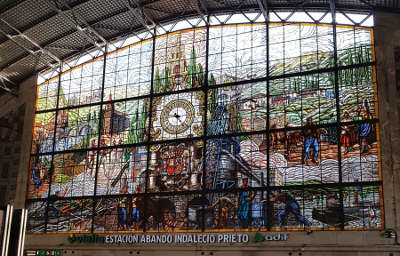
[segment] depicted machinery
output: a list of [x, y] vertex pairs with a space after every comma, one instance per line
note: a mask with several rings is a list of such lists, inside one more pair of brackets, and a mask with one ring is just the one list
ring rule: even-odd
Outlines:
[[[234, 188], [237, 184], [238, 172], [261, 185], [261, 179], [254, 175], [250, 167], [244, 159], [239, 155], [240, 149], [240, 144], [238, 140], [234, 138], [217, 138], [219, 139], [212, 140], [208, 142], [208, 153], [206, 157], [207, 170], [206, 175], [206, 187], [209, 189], [227, 189]], [[230, 129], [229, 114], [226, 105], [222, 103], [217, 106], [212, 114], [211, 120], [207, 128], [208, 134], [211, 135], [224, 135]]]

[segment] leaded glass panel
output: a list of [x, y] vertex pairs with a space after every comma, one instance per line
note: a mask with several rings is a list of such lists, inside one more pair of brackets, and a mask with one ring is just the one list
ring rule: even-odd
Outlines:
[[373, 34], [371, 28], [357, 27], [351, 20], [371, 24], [367, 16], [348, 16], [338, 13], [337, 21], [348, 25], [332, 25], [332, 16], [327, 12], [284, 12], [270, 12], [270, 22], [260, 13], [237, 13], [233, 15], [210, 15], [209, 25], [197, 18], [156, 26], [153, 37], [147, 31], [120, 43], [121, 47], [94, 59], [87, 56], [77, 61], [80, 65], [55, 77], [45, 76], [49, 80], [38, 87], [27, 191], [28, 232], [108, 232], [149, 231], [153, 232], [206, 231], [224, 232], [229, 231], [334, 230], [366, 230], [381, 229], [383, 218], [379, 134]]

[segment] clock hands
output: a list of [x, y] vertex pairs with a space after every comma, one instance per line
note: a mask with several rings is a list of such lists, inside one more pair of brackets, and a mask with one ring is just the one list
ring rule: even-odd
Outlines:
[[180, 123], [184, 122], [181, 120], [181, 117], [183, 116], [180, 115], [178, 109], [177, 112], [176, 110], [172, 116], [173, 117], [175, 117], [179, 122]]
[[172, 134], [182, 133], [183, 132], [190, 128], [194, 120], [194, 108], [189, 101], [182, 99], [174, 99], [167, 103], [163, 108], [161, 112], [160, 122], [162, 127], [167, 133]]
[[174, 113], [174, 117], [178, 119], [180, 119], [180, 115], [176, 113]]

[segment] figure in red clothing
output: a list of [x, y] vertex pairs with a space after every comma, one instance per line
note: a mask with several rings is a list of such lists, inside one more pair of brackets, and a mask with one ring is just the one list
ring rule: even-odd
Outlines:
[[[344, 155], [345, 154], [346, 154], [352, 151], [353, 151], [353, 145], [355, 141], [355, 138], [354, 125], [346, 124], [342, 126], [341, 125], [342, 132], [341, 130], [340, 139], [341, 145], [345, 147]], [[351, 122], [352, 120], [350, 117], [349, 113], [346, 111], [344, 113], [342, 122]]]

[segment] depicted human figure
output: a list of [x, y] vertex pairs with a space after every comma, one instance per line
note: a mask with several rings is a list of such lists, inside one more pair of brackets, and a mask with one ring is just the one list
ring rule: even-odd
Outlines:
[[127, 230], [127, 209], [126, 198], [122, 198], [119, 202], [117, 207], [118, 215], [118, 228], [121, 228], [121, 226], [123, 230]]
[[35, 186], [35, 189], [38, 190], [42, 184], [42, 180], [40, 178], [40, 163], [36, 163], [32, 169], [31, 172], [31, 179]]
[[[138, 208], [137, 207], [137, 203], [138, 197], [133, 197], [131, 202], [132, 204], [132, 213], [131, 218], [132, 226], [136, 231], [139, 227], [140, 221], [140, 212]], [[138, 185], [136, 188], [136, 194], [140, 193], [140, 188]]]
[[307, 117], [307, 122], [304, 129], [304, 140], [305, 138], [304, 147], [304, 152], [302, 160], [302, 164], [306, 164], [306, 163], [311, 146], [314, 150], [312, 160], [315, 164], [318, 164], [318, 159], [319, 147], [318, 138], [319, 134], [317, 128], [313, 125], [311, 117]]
[[229, 218], [229, 209], [234, 207], [232, 206], [234, 206], [230, 199], [226, 197], [221, 197], [212, 205], [211, 205], [207, 207], [210, 208], [218, 207], [218, 220], [215, 220], [215, 224], [217, 228], [223, 228], [227, 226]]
[[[243, 228], [248, 228], [250, 215], [249, 214], [251, 207], [251, 201], [254, 199], [255, 195], [254, 191], [242, 191], [238, 194], [236, 202], [237, 214], [237, 215], [240, 222], [240, 226]], [[244, 178], [243, 180], [242, 178], [242, 184], [241, 188], [249, 188], [248, 183], [248, 178]]]
[[285, 204], [285, 209], [281, 210], [278, 214], [278, 223], [281, 228], [283, 227], [283, 217], [287, 216], [287, 214], [291, 213], [295, 216], [298, 221], [302, 223], [306, 226], [310, 226], [311, 224], [305, 217], [300, 214], [300, 209], [299, 205], [293, 197], [286, 193], [282, 193], [281, 191], [277, 190], [275, 191], [274, 192], [274, 197], [269, 200], [272, 202], [282, 203]]
[[164, 216], [164, 230], [167, 231], [172, 231], [174, 230], [176, 225], [176, 221], [174, 221], [174, 217], [171, 211], [168, 211]]
[[[115, 148], [111, 150], [110, 159], [110, 163], [111, 163], [115, 164], [117, 161], [118, 155], [117, 157], [118, 152], [117, 148]], [[113, 146], [116, 146], [117, 144], [116, 140], [114, 139], [112, 143]]]
[[[90, 170], [90, 176], [93, 176], [94, 164], [95, 162], [96, 152], [95, 150], [91, 150], [87, 152], [87, 157], [86, 155], [87, 161], [87, 168], [91, 169]], [[94, 148], [96, 147], [96, 143], [95, 140], [91, 140], [90, 144], [90, 148]]]
[[[353, 150], [353, 144], [355, 140], [354, 126], [352, 125], [347, 124], [342, 126], [341, 125], [341, 129], [340, 140], [341, 144], [345, 149], [344, 154], [346, 154]], [[343, 122], [351, 122], [352, 120], [350, 117], [349, 113], [346, 111], [345, 110], [343, 117]]]
[[[108, 150], [104, 149], [101, 149], [99, 152], [99, 168], [101, 167], [103, 168], [104, 176], [106, 176], [106, 178], [108, 174], [107, 171], [107, 158]], [[101, 138], [100, 143], [100, 147], [105, 147], [107, 146], [104, 138]]]
[[138, 154], [137, 148], [133, 148], [129, 153], [129, 164], [130, 176], [133, 183], [136, 182], [136, 177], [138, 173], [137, 166], [141, 166], [141, 161], [140, 154]]
[[367, 99], [366, 98], [363, 102], [363, 106], [360, 106], [358, 113], [358, 115], [363, 119], [361, 120], [366, 120], [367, 122], [360, 124], [360, 128], [359, 135], [360, 145], [361, 149], [360, 150], [361, 154], [367, 152], [370, 146], [369, 146], [368, 142], [368, 138], [371, 133], [373, 128], [371, 123], [369, 122], [367, 121], [369, 120], [373, 118], [372, 114], [370, 111], [369, 103]]
[[377, 217], [377, 213], [375, 208], [374, 207], [370, 205], [368, 208], [368, 212], [365, 214], [364, 219], [364, 223], [365, 227], [367, 224], [369, 227], [376, 226]]

